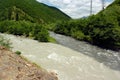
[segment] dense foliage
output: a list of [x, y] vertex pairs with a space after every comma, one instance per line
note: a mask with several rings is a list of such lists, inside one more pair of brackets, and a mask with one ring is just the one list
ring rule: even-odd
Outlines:
[[[85, 20], [72, 20], [68, 22], [62, 21], [64, 22], [59, 22], [55, 25], [56, 27], [55, 26], [53, 30], [57, 33], [58, 33], [69, 36], [73, 37], [79, 40], [84, 40], [85, 36], [83, 32], [83, 28], [85, 24], [84, 23]], [[81, 25], [80, 23], [81, 21]]]
[[49, 36], [49, 34], [47, 30], [43, 25], [43, 22], [45, 26], [46, 24], [56, 22], [60, 20], [61, 21], [65, 21], [70, 19], [70, 17], [65, 14], [58, 9], [54, 7], [48, 6], [42, 3], [40, 3], [35, 0], [0, 0], [0, 32], [5, 33], [7, 33], [21, 36], [22, 35], [23, 35], [27, 37], [31, 37], [39, 41], [46, 42], [50, 41], [55, 42], [55, 40]]
[[35, 0], [0, 0], [0, 21], [7, 20], [17, 20], [15, 21], [21, 20], [25, 20], [29, 21], [28, 20], [32, 22], [44, 23], [55, 22], [59, 20], [68, 20], [71, 18], [65, 14], [58, 9], [54, 7], [48, 6], [42, 3], [40, 3]]
[[49, 40], [49, 34], [47, 30], [41, 25], [33, 23], [26, 21], [15, 21], [11, 20], [13, 21], [1, 21], [0, 24], [0, 32], [4, 33], [5, 32], [10, 34], [19, 35], [19, 36], [23, 35], [27, 37], [30, 36], [28, 37], [33, 37], [35, 39], [39, 41], [46, 42], [50, 41]]
[[57, 23], [53, 30], [57, 33], [58, 33], [66, 35], [71, 36], [77, 39], [87, 41], [91, 43], [99, 46], [103, 48], [115, 49], [116, 50], [120, 49], [120, 0], [114, 0], [116, 1], [112, 3], [114, 4], [109, 5], [106, 9], [100, 12], [96, 15], [93, 15], [87, 18], [83, 18], [78, 20], [72, 20], [70, 21]]

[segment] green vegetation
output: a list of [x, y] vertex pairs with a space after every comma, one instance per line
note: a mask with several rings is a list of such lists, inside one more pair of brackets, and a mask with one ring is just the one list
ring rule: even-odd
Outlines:
[[11, 48], [11, 44], [9, 40], [4, 38], [1, 34], [0, 37], [0, 46], [3, 46], [9, 49]]
[[[47, 29], [52, 30], [57, 33], [59, 33], [65, 35], [70, 36], [79, 40], [81, 40], [86, 41], [99, 46], [103, 48], [116, 49], [114, 50], [120, 49], [120, 6], [120, 0], [116, 0], [104, 10], [95, 15], [92, 15], [87, 18], [85, 18], [74, 20], [70, 20], [70, 17], [65, 14], [56, 8], [54, 7], [48, 6], [44, 4], [40, 3], [35, 0], [0, 0], [0, 32], [5, 33], [3, 32], [21, 36], [22, 35], [26, 36], [27, 37], [31, 37], [39, 41], [46, 42], [50, 41], [55, 42], [55, 40], [49, 36]], [[56, 24], [54, 23], [57, 22]]]
[[70, 19], [70, 17], [65, 14], [58, 9], [54, 7], [48, 6], [42, 3], [40, 3], [35, 0], [0, 0], [0, 32], [3, 33], [7, 33], [21, 36], [22, 35], [27, 37], [31, 37], [35, 39], [36, 40], [43, 42], [47, 42], [50, 41], [54, 42], [55, 40], [50, 37], [48, 32], [46, 28], [42, 25], [47, 25], [48, 23], [50, 24], [56, 22], [60, 20], [61, 21], [66, 21]]
[[[85, 24], [84, 25], [85, 20], [71, 20], [67, 22], [64, 22], [66, 21], [60, 22], [55, 25], [55, 26], [57, 26], [52, 29], [57, 33], [58, 33], [69, 36], [73, 37], [79, 40], [83, 40], [85, 37], [85, 36], [82, 30]], [[81, 24], [80, 25], [80, 23], [81, 23]]]
[[51, 37], [49, 37], [49, 42], [56, 43], [57, 43], [55, 39]]
[[65, 14], [58, 9], [54, 7], [48, 6], [42, 3], [40, 3], [35, 0], [0, 0], [0, 21], [7, 20], [16, 20], [14, 21], [23, 20], [30, 21], [32, 22], [45, 23], [55, 22], [61, 20], [68, 20], [71, 18]]
[[82, 40], [87, 41], [91, 43], [99, 46], [103, 48], [107, 48], [116, 50], [120, 49], [120, 0], [116, 0], [113, 2], [114, 3], [110, 5], [104, 10], [95, 15], [90, 16], [87, 18], [77, 19], [79, 20], [64, 21], [56, 24], [54, 28], [53, 26], [53, 31], [56, 31], [54, 32], [62, 34], [73, 37], [79, 40]]
[[21, 55], [21, 52], [19, 51], [14, 52], [18, 55]]
[[3, 32], [7, 33], [21, 36], [22, 35], [27, 36], [25, 37], [30, 37], [28, 36], [32, 37], [37, 40], [43, 42], [48, 42], [49, 40], [49, 34], [47, 30], [41, 25], [34, 23], [33, 23], [26, 21], [12, 21], [8, 20], [10, 21], [1, 21], [0, 24], [0, 32], [5, 33]]

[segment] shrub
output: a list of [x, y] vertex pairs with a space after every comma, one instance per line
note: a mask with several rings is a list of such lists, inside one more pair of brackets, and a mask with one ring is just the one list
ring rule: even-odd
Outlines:
[[11, 44], [9, 40], [4, 38], [4, 37], [0, 35], [0, 46], [3, 46], [9, 49], [11, 48]]
[[19, 51], [14, 52], [18, 55], [21, 55], [21, 52]]
[[42, 30], [44, 31], [40, 31], [35, 35], [35, 39], [42, 42], [48, 42], [49, 34], [46, 30]]
[[49, 34], [47, 30], [41, 25], [39, 24], [33, 23], [26, 21], [4, 21], [0, 22], [0, 32], [3, 32], [1, 33], [6, 32], [12, 34], [21, 36], [21, 35], [34, 37], [36, 40], [44, 42], [48, 42], [49, 40], [48, 41], [49, 37]]

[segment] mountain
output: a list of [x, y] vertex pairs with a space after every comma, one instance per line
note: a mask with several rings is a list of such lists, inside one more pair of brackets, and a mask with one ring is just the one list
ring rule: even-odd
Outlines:
[[70, 17], [58, 9], [54, 7], [48, 6], [42, 3], [40, 3], [35, 0], [0, 0], [0, 21], [7, 20], [17, 20], [15, 21], [22, 20], [28, 20], [32, 22], [46, 23], [59, 21], [60, 20], [69, 20], [70, 18]]

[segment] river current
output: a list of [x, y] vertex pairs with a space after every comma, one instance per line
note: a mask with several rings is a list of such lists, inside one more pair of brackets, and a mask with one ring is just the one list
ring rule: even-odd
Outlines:
[[120, 56], [119, 58], [120, 54], [119, 52], [113, 52], [115, 51], [101, 49], [95, 46], [93, 46], [85, 42], [78, 41], [72, 38], [65, 36], [53, 33], [54, 32], [50, 32], [51, 36], [55, 38], [59, 44], [47, 43], [41, 43], [37, 41], [30, 39], [22, 37], [17, 37], [12, 35], [4, 34], [0, 34], [7, 38], [11, 40], [10, 41], [12, 44], [12, 50], [15, 51], [21, 51], [23, 56], [27, 58], [29, 60], [36, 63], [49, 71], [53, 71], [57, 73], [58, 75], [59, 80], [120, 80]]
[[55, 32], [50, 32], [51, 36], [55, 38], [59, 44], [63, 45], [70, 48], [74, 50], [82, 53], [91, 57], [95, 59], [101, 63], [102, 63], [107, 66], [113, 69], [118, 70], [120, 71], [120, 51], [118, 52], [117, 52], [110, 50], [102, 49], [96, 46], [95, 46], [83, 41], [79, 41], [67, 36], [62, 35], [54, 33]]

